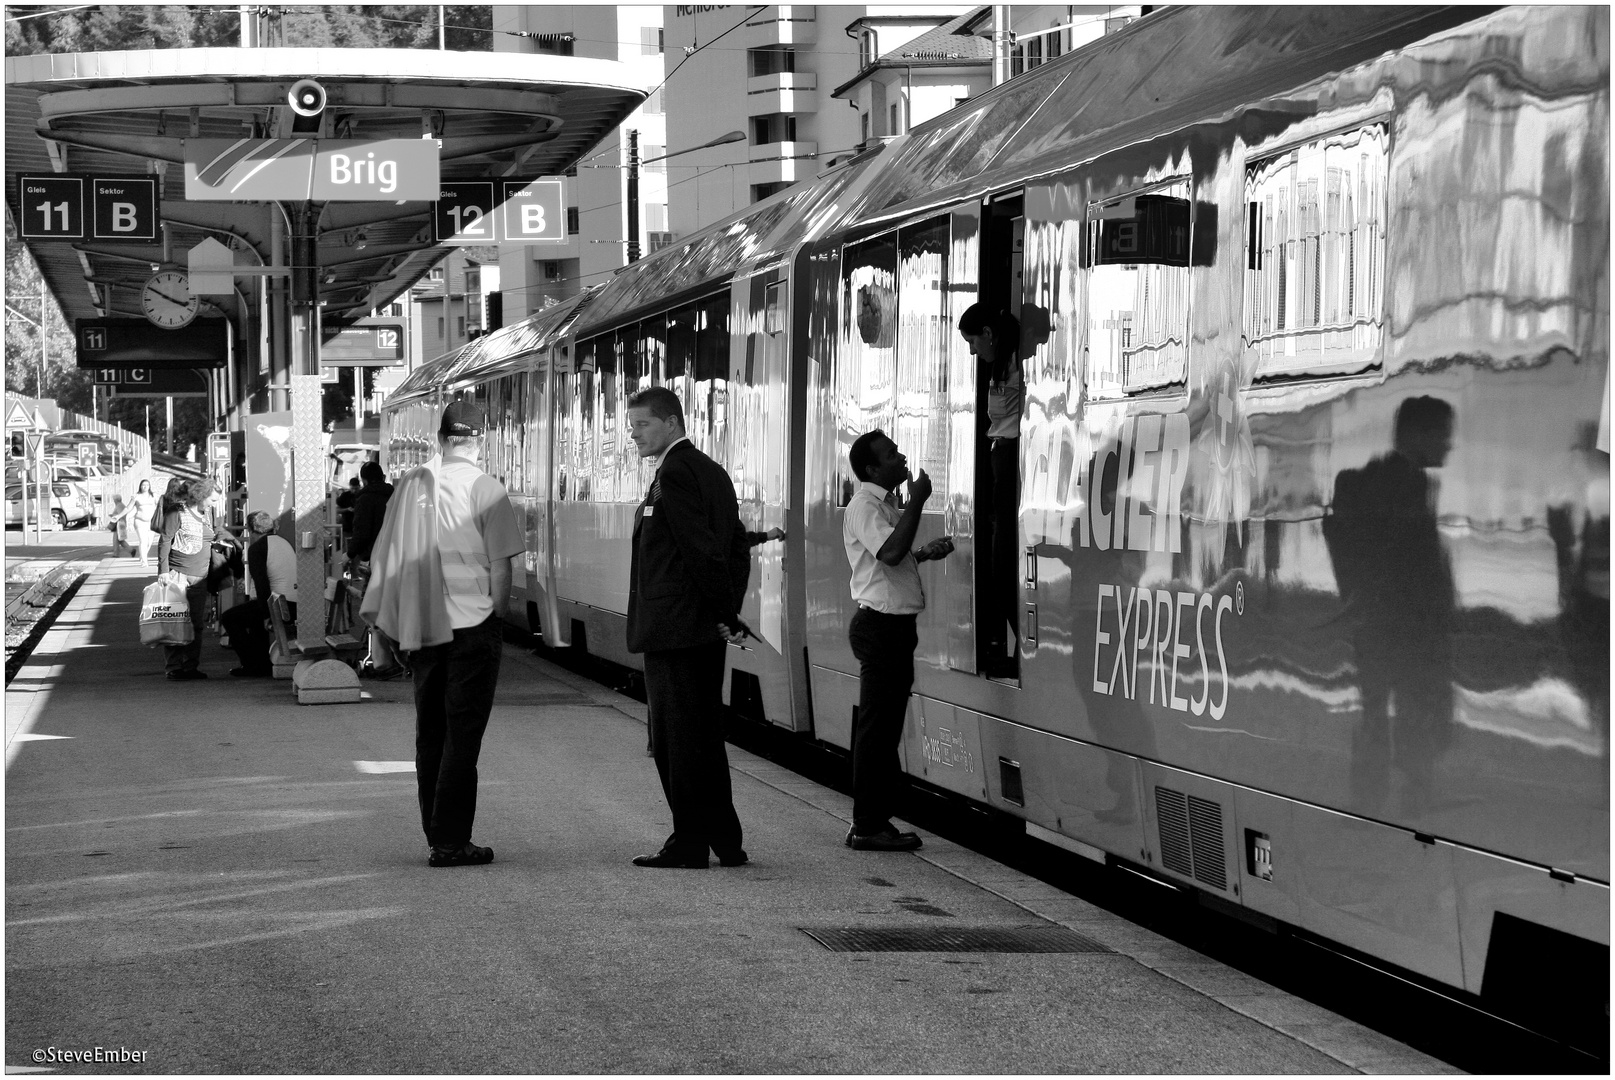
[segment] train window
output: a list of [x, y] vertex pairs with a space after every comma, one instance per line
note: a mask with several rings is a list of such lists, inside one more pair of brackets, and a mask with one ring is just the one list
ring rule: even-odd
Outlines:
[[694, 444], [720, 464], [727, 466], [729, 350], [729, 296], [723, 294], [698, 302], [693, 371], [685, 401], [688, 434]]
[[[880, 426], [903, 446], [893, 424], [894, 412], [895, 347], [897, 335], [897, 248], [895, 232], [843, 249], [842, 271], [840, 347], [836, 362], [834, 397], [839, 415], [837, 459], [839, 474], [839, 505], [845, 506], [860, 482], [852, 473], [846, 457], [853, 441], [864, 432]], [[901, 447], [912, 456], [914, 447]]]
[[572, 379], [565, 360], [560, 360], [554, 378], [555, 401], [553, 415], [558, 419], [554, 439], [555, 449], [554, 466], [555, 472], [554, 487], [556, 500], [561, 501], [572, 497], [575, 485], [572, 481], [574, 469], [573, 458], [574, 434], [576, 427], [573, 412], [573, 392]]
[[606, 334], [593, 341], [593, 353], [596, 364], [595, 383], [597, 394], [596, 407], [597, 421], [594, 452], [595, 485], [592, 495], [596, 501], [617, 501], [621, 462], [618, 454], [619, 416], [622, 407], [620, 378], [622, 341], [620, 334]]
[[1089, 395], [1104, 398], [1181, 386], [1186, 383], [1191, 214], [1188, 182], [1179, 181], [1089, 206], [1085, 264], [1088, 268], [1088, 336], [1086, 378]]
[[948, 492], [949, 443], [948, 366], [953, 336], [947, 314], [948, 289], [947, 270], [950, 233], [949, 220], [944, 217], [899, 230], [896, 380], [896, 412], [891, 429], [894, 439], [912, 460], [915, 476], [923, 468], [939, 492]]
[[574, 374], [573, 429], [575, 433], [572, 472], [572, 498], [580, 502], [592, 499], [595, 449], [597, 442], [595, 431], [595, 371], [598, 357], [595, 342], [579, 343]]
[[666, 318], [659, 316], [639, 322], [641, 369], [641, 387], [651, 385], [664, 385], [666, 381], [666, 347], [667, 341]]
[[692, 305], [677, 310], [669, 315], [666, 332], [665, 384], [677, 394], [682, 401], [688, 401], [686, 381], [694, 364], [696, 344], [696, 326], [699, 318], [696, 308]]
[[1246, 251], [1245, 326], [1246, 348], [1254, 354], [1256, 377], [1302, 374], [1345, 374], [1378, 364], [1381, 345], [1389, 132], [1383, 124], [1374, 124], [1252, 161], [1246, 172]]

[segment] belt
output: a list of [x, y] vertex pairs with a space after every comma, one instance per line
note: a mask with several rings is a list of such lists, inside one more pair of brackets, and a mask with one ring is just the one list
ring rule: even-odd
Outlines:
[[893, 618], [916, 619], [919, 613], [892, 613], [884, 612], [861, 603], [857, 605], [860, 612], [878, 616], [885, 618]]

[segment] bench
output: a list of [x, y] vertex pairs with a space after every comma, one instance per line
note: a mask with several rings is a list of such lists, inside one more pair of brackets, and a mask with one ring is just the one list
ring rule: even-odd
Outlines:
[[281, 594], [271, 593], [268, 600], [269, 620], [274, 640], [269, 651], [273, 678], [291, 678], [298, 662], [308, 658], [295, 636], [296, 627], [291, 617], [288, 603]]

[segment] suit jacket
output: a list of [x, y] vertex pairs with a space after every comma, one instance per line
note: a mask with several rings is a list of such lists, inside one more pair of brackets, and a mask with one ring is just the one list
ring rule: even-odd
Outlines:
[[654, 501], [649, 493], [636, 511], [627, 620], [627, 646], [632, 653], [682, 648], [720, 640], [719, 623], [733, 626], [744, 597], [750, 566], [749, 546], [740, 521], [734, 487], [724, 469], [686, 440], [667, 451], [652, 489], [660, 492]]

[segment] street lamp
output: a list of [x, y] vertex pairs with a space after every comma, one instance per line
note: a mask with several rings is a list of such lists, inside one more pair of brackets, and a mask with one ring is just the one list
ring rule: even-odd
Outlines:
[[747, 136], [745, 132], [739, 130], [735, 130], [699, 145], [649, 158], [639, 162], [639, 164], [647, 164], [698, 150], [746, 140]]
[[666, 153], [640, 161], [638, 154], [638, 130], [630, 129], [628, 133], [629, 143], [627, 185], [627, 221], [628, 233], [626, 258], [629, 263], [638, 261], [640, 253], [638, 216], [639, 204], [639, 166], [657, 162], [699, 150], [744, 140], [748, 137], [744, 131], [735, 130], [701, 144], [680, 150]]

